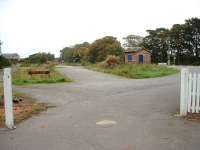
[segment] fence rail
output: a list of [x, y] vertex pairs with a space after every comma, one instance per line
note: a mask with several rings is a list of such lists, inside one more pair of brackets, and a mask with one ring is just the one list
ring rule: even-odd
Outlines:
[[182, 69], [181, 72], [181, 88], [180, 105], [180, 114], [182, 115], [186, 115], [188, 112], [193, 113], [199, 113], [200, 111], [200, 73], [193, 72], [193, 73], [188, 71], [190, 70], [186, 69]]
[[200, 88], [199, 86], [200, 82], [200, 74], [194, 73], [190, 73], [189, 76], [189, 86], [188, 91], [189, 89], [188, 102], [188, 112], [197, 113], [199, 113], [200, 105], [199, 106], [200, 90], [199, 92]]

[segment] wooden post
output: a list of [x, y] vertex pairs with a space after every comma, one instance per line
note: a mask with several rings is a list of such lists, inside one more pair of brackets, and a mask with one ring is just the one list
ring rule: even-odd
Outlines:
[[183, 116], [187, 115], [187, 108], [188, 94], [189, 90], [188, 92], [188, 84], [189, 70], [185, 68], [181, 70], [181, 82], [180, 97], [180, 115]]
[[11, 68], [5, 68], [4, 71], [3, 79], [4, 85], [3, 83], [4, 87], [4, 98], [5, 114], [5, 122], [6, 126], [10, 129], [14, 129], [15, 128], [14, 126], [13, 111], [13, 106], [12, 93], [12, 89], [11, 74]]

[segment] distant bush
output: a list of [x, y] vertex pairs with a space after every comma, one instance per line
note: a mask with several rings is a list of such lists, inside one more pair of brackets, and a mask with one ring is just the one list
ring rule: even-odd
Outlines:
[[11, 65], [9, 61], [9, 60], [2, 56], [0, 56], [0, 69], [5, 68], [3, 67], [7, 67]]
[[98, 64], [101, 66], [106, 67], [107, 67], [111, 68], [116, 66], [116, 65], [120, 64], [120, 57], [112, 55], [108, 55], [105, 61], [104, 61]]
[[49, 53], [38, 53], [31, 55], [27, 58], [25, 60], [26, 63], [41, 64], [46, 63], [50, 61], [54, 61], [55, 59], [54, 55]]

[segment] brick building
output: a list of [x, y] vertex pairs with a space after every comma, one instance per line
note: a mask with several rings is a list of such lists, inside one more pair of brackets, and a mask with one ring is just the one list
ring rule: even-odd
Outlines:
[[20, 57], [19, 54], [15, 53], [3, 53], [2, 55], [7, 59], [11, 61], [17, 61], [15, 62], [20, 61]]
[[140, 47], [136, 47], [132, 49], [128, 49], [124, 51], [125, 55], [125, 63], [128, 64], [151, 64], [151, 53], [144, 49], [145, 48]]

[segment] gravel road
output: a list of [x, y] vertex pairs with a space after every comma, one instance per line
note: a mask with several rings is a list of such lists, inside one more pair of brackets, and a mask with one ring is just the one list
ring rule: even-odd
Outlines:
[[[188, 121], [174, 115], [178, 112], [179, 104], [179, 74], [159, 78], [136, 80], [123, 78], [87, 70], [80, 67], [58, 66], [57, 69], [62, 73], [67, 75], [75, 81], [70, 83], [36, 85], [23, 87], [16, 87], [16, 90], [29, 94], [41, 101], [50, 103], [52, 105], [56, 105], [56, 108], [51, 108], [46, 112], [31, 118], [17, 125], [17, 130], [9, 131], [0, 130], [0, 150], [185, 150], [199, 150], [200, 130], [200, 124]], [[114, 124], [102, 125], [99, 122], [105, 120], [107, 120]]]

